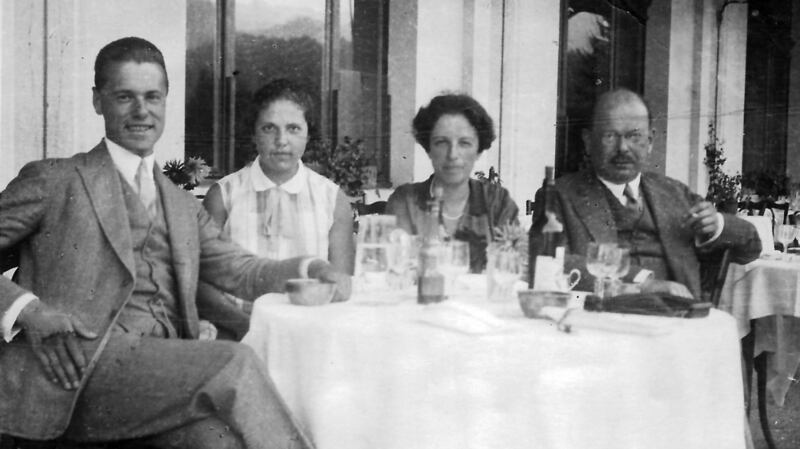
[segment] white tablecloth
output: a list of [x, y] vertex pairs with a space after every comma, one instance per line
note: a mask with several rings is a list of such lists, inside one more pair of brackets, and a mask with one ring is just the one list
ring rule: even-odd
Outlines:
[[[249, 334], [243, 339], [264, 359], [278, 390], [319, 449], [340, 448], [356, 449], [573, 448], [745, 448], [739, 344], [735, 323], [729, 315], [713, 310], [708, 318], [691, 320], [647, 317], [635, 317], [667, 332], [656, 337], [576, 328], [569, 334], [557, 331], [553, 322], [525, 319], [516, 304], [488, 307], [508, 325], [499, 331], [476, 336], [424, 323], [432, 308], [417, 305], [411, 292], [389, 300], [356, 298], [347, 303], [308, 308], [290, 305], [282, 295], [268, 295], [256, 301]], [[488, 305], [474, 299], [471, 304]]]
[[[767, 387], [774, 402], [779, 405], [783, 404], [786, 393], [795, 380], [794, 376], [800, 363], [800, 256], [793, 256], [787, 260], [776, 260], [774, 254], [771, 259], [762, 258], [745, 265], [731, 264], [721, 296], [719, 308], [728, 312], [735, 317], [740, 337], [744, 337], [753, 330], [755, 339], [754, 357], [765, 351], [772, 353], [768, 363], [768, 376]], [[751, 320], [753, 320], [754, 329], [751, 329]]]

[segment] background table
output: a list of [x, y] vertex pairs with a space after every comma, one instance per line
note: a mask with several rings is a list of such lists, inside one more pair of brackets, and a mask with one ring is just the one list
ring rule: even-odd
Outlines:
[[708, 318], [692, 320], [645, 317], [636, 319], [666, 321], [670, 334], [655, 337], [578, 329], [569, 334], [557, 331], [551, 321], [524, 319], [516, 303], [489, 307], [513, 328], [504, 332], [475, 336], [435, 327], [421, 321], [431, 309], [418, 306], [410, 293], [405, 300], [361, 302], [358, 297], [347, 303], [311, 308], [289, 305], [283, 295], [268, 295], [256, 301], [249, 334], [243, 339], [264, 359], [277, 388], [319, 449], [338, 448], [460, 448], [741, 448], [745, 447], [739, 345], [734, 321], [729, 315], [713, 310]]
[[745, 265], [731, 264], [726, 279], [720, 298], [720, 309], [728, 312], [735, 317], [740, 338], [744, 337], [752, 331], [755, 339], [753, 356], [757, 356], [763, 352], [769, 352], [767, 389], [775, 404], [782, 405], [786, 394], [793, 381], [800, 359], [800, 258], [793, 256], [792, 260], [780, 260], [762, 258]]

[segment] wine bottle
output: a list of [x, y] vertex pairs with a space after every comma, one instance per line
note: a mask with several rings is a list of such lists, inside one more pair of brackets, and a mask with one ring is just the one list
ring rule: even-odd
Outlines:
[[442, 241], [440, 227], [440, 214], [443, 191], [440, 187], [433, 190], [433, 199], [429, 203], [425, 219], [425, 227], [422, 238], [422, 244], [419, 255], [418, 296], [418, 303], [425, 304], [439, 302], [445, 299], [444, 291], [445, 283], [445, 278], [443, 274], [438, 268], [438, 263], [442, 248]]
[[[532, 218], [532, 225], [529, 232], [528, 277], [529, 288], [534, 289], [537, 270], [537, 257], [551, 257], [556, 259], [557, 253], [557, 248], [563, 246], [563, 226], [554, 211], [555, 197], [555, 189], [554, 168], [550, 166], [545, 166], [545, 179], [542, 186], [540, 200], [544, 203], [541, 207], [537, 207]], [[560, 255], [563, 263], [563, 253]]]

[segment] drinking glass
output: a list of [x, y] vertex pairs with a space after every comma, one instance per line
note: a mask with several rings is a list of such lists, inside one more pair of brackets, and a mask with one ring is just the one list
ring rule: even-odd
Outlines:
[[469, 246], [468, 242], [456, 240], [448, 240], [442, 245], [440, 259], [439, 257], [438, 270], [445, 276], [445, 294], [449, 296], [454, 290], [456, 278], [469, 272], [470, 261]]
[[604, 243], [590, 242], [587, 247], [586, 258], [586, 265], [588, 272], [595, 277], [594, 288], [594, 294], [600, 298], [603, 298], [604, 290], [604, 282], [605, 278], [610, 277], [619, 267], [621, 253], [616, 243]]
[[796, 235], [796, 230], [793, 225], [783, 224], [778, 224], [775, 229], [775, 239], [782, 244], [783, 252], [787, 253], [788, 246], [794, 239]]
[[414, 285], [419, 254], [420, 240], [418, 236], [411, 235], [400, 228], [396, 228], [390, 234], [389, 238], [390, 242], [388, 256], [388, 261], [387, 284], [390, 289], [403, 289]]
[[486, 271], [487, 299], [490, 301], [504, 301], [514, 298], [514, 286], [519, 279], [522, 271], [521, 258], [519, 254], [516, 250], [503, 248], [489, 243], [487, 250], [487, 267]]
[[[618, 253], [618, 257], [615, 258], [616, 262], [615, 268], [608, 276], [610, 288], [604, 289], [604, 293], [610, 296], [613, 296], [619, 293], [620, 282], [619, 279], [623, 278], [630, 270], [631, 261], [630, 256], [630, 250], [627, 248], [617, 248]], [[608, 270], [612, 270], [610, 266]]]
[[360, 217], [359, 229], [357, 239], [355, 275], [359, 282], [369, 284], [377, 284], [385, 282], [390, 263], [390, 254], [392, 243], [390, 236], [396, 228], [396, 217], [391, 215], [367, 215]]

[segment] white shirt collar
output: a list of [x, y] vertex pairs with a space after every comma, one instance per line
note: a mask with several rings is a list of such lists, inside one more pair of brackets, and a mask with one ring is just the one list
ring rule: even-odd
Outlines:
[[143, 158], [149, 173], [152, 173], [155, 162], [154, 153], [142, 158], [135, 154], [125, 149], [107, 138], [104, 138], [105, 143], [112, 160], [117, 170], [121, 173], [123, 177], [130, 185], [135, 187], [135, 177], [140, 164]]
[[307, 169], [301, 161], [298, 168], [294, 176], [284, 183], [280, 185], [276, 184], [265, 175], [260, 166], [260, 155], [251, 164], [249, 168], [252, 186], [255, 191], [265, 191], [272, 188], [279, 188], [291, 194], [296, 194], [300, 192], [308, 176]]
[[[619, 184], [613, 183], [602, 178], [598, 176], [597, 178], [605, 185], [620, 202], [620, 204], [624, 205], [628, 202], [624, 195], [624, 191], [626, 184]], [[640, 197], [639, 188], [641, 180], [641, 172], [635, 178], [627, 183], [631, 186], [631, 188], [638, 198]]]

